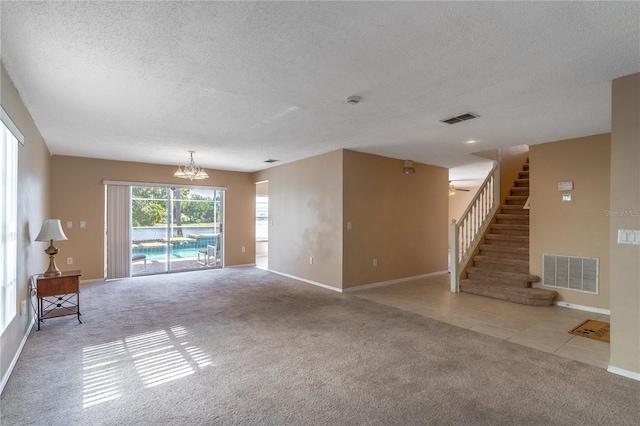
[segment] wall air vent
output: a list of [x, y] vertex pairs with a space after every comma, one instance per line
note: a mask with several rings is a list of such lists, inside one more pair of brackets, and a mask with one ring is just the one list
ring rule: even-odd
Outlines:
[[280, 161], [276, 159], [269, 159], [267, 160], [263, 161], [266, 163], [274, 163]]
[[543, 254], [543, 271], [542, 282], [544, 286], [590, 293], [594, 294], [598, 294], [599, 290], [599, 258], [579, 257], [548, 254]]
[[458, 123], [472, 119], [479, 117], [477, 114], [474, 114], [470, 112], [454, 117], [453, 117], [446, 119], [440, 120], [441, 122], [449, 124], [454, 124]]

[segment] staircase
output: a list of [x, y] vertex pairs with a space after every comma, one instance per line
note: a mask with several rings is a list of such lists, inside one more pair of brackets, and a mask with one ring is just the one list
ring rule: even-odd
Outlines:
[[557, 292], [552, 290], [532, 288], [530, 283], [539, 281], [539, 277], [529, 274], [529, 210], [523, 208], [529, 196], [529, 166], [527, 162], [523, 167], [510, 192], [496, 217], [497, 219], [484, 236], [485, 243], [479, 246], [479, 254], [473, 257], [473, 266], [466, 268], [467, 279], [460, 280], [460, 291], [528, 305], [545, 306], [551, 305], [557, 296]]

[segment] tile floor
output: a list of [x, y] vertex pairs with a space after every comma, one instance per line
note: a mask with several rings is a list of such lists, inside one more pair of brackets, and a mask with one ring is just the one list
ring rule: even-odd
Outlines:
[[449, 288], [449, 274], [442, 274], [433, 277], [392, 285], [356, 291], [350, 294], [379, 303], [394, 307], [512, 342], [606, 369], [609, 363], [609, 344], [579, 336], [570, 335], [568, 331], [587, 319], [609, 322], [609, 316], [557, 306], [545, 307], [532, 307], [464, 293], [450, 293]]
[[256, 265], [258, 268], [265, 269], [265, 270], [268, 269], [268, 255], [256, 255]]

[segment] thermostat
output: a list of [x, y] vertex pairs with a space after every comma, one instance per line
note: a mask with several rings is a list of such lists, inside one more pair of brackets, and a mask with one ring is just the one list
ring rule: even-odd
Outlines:
[[562, 182], [558, 182], [558, 190], [561, 191], [569, 191], [573, 190], [573, 181], [560, 181]]

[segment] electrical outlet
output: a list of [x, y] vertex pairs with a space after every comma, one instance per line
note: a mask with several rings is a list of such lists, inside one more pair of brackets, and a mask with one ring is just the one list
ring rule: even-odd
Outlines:
[[66, 227], [69, 229], [73, 228], [73, 224], [72, 221], [67, 221], [66, 223]]
[[72, 265], [73, 263], [73, 258], [69, 257], [68, 259], [67, 257], [67, 265]]
[[373, 266], [376, 267], [377, 265], [377, 259], [373, 259]]
[[243, 254], [246, 250], [246, 249], [243, 245], [243, 247], [241, 247], [241, 251]]
[[352, 228], [352, 223], [353, 222], [349, 221], [347, 223], [347, 230], [351, 230]]
[[25, 315], [27, 312], [27, 302], [26, 300], [22, 300], [21, 302], [20, 309], [20, 313], [21, 315]]
[[80, 221], [80, 228], [86, 228], [86, 221]]
[[313, 264], [313, 257], [310, 257], [309, 260], [309, 264]]

